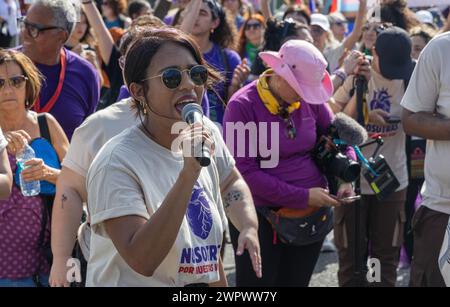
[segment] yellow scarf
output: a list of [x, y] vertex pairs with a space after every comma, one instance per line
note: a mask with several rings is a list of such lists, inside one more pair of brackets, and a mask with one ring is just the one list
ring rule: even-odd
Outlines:
[[[279, 104], [277, 100], [273, 95], [270, 90], [267, 83], [267, 77], [271, 74], [273, 74], [273, 70], [269, 69], [264, 72], [259, 78], [257, 82], [257, 90], [260, 98], [264, 104], [271, 114], [276, 115], [280, 113], [281, 106]], [[291, 104], [287, 107], [287, 110], [290, 114], [296, 110], [300, 108], [301, 104], [300, 102], [296, 102]]]

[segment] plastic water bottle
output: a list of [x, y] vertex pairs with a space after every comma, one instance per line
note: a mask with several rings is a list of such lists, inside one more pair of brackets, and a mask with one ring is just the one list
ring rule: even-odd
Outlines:
[[22, 152], [21, 152], [16, 155], [17, 165], [19, 168], [20, 175], [19, 175], [21, 191], [24, 196], [37, 196], [40, 192], [40, 181], [35, 181], [27, 182], [22, 179], [22, 171], [27, 167], [23, 164], [31, 159], [35, 158], [35, 153], [32, 147], [27, 144], [24, 148]]

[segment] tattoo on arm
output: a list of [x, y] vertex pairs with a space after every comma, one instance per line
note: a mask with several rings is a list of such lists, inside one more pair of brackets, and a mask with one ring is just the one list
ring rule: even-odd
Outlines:
[[67, 201], [67, 198], [65, 194], [64, 193], [61, 197], [61, 206], [63, 210], [64, 208], [64, 202]]
[[243, 197], [242, 192], [238, 191], [231, 191], [227, 193], [224, 199], [224, 208], [227, 209], [233, 202], [242, 201], [243, 199]]

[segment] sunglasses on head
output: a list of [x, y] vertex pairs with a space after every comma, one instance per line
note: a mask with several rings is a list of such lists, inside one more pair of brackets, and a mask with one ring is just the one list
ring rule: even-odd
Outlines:
[[189, 77], [196, 86], [202, 86], [206, 84], [208, 77], [208, 71], [206, 67], [202, 65], [197, 65], [188, 69], [182, 70], [175, 68], [169, 68], [165, 70], [159, 75], [158, 75], [141, 80], [143, 81], [148, 80], [160, 77], [164, 85], [169, 89], [175, 89], [179, 87], [182, 81], [183, 75], [184, 72], [188, 72]]
[[259, 23], [248, 23], [247, 25], [246, 23], [245, 30], [255, 29], [256, 30], [260, 28], [261, 28], [261, 24]]
[[7, 83], [11, 86], [17, 89], [21, 88], [28, 78], [22, 75], [18, 76], [16, 76], [9, 78], [4, 79], [0, 78], [0, 90], [2, 90], [5, 86]]

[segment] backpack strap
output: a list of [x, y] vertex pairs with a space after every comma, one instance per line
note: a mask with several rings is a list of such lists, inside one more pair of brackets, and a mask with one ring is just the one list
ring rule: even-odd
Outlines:
[[44, 114], [46, 113], [42, 113], [37, 116], [38, 122], [39, 127], [41, 136], [42, 137], [46, 139], [52, 144], [52, 142], [49, 130], [47, 118], [48, 117]]
[[[52, 205], [54, 196], [41, 196], [44, 203], [41, 212], [42, 218], [41, 223], [41, 227], [38, 240], [38, 245], [43, 253], [46, 261], [51, 265], [51, 251], [50, 242], [45, 243], [45, 239], [46, 227], [48, 222], [51, 218], [52, 210]], [[46, 113], [42, 113], [37, 116], [41, 137], [47, 139], [51, 143], [51, 138], [48, 125]], [[42, 287], [43, 285], [41, 281], [39, 272], [41, 268], [42, 263], [43, 262], [39, 261], [36, 273], [33, 276], [33, 281], [37, 287]]]

